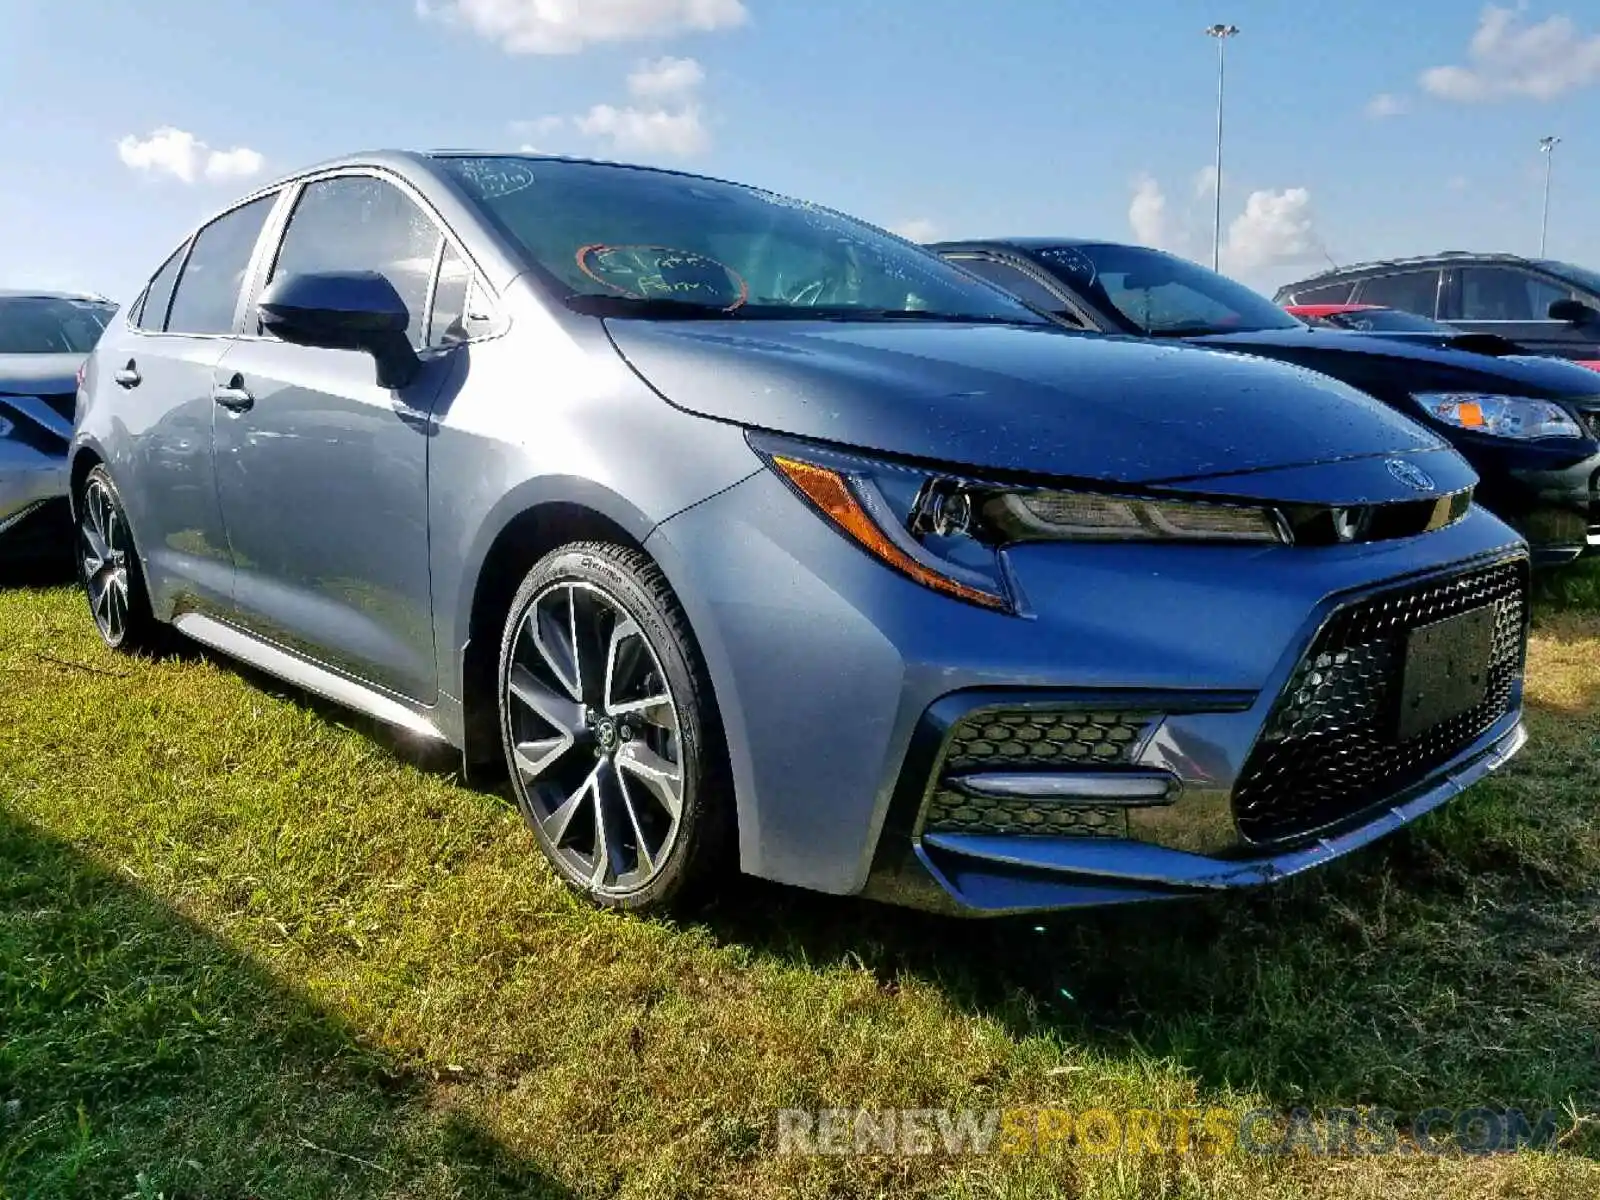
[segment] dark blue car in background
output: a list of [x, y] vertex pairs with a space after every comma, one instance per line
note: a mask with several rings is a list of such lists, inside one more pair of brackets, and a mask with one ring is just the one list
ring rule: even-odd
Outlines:
[[1449, 336], [1368, 334], [1307, 326], [1249, 288], [1179, 256], [1144, 247], [1088, 239], [1013, 238], [940, 243], [934, 250], [1034, 306], [1078, 327], [1258, 355], [1305, 367], [1345, 382], [1436, 431], [1468, 459], [1481, 478], [1476, 498], [1525, 535], [1539, 564], [1569, 561], [1600, 543], [1600, 375], [1567, 361], [1531, 355], [1507, 340], [1483, 333]]

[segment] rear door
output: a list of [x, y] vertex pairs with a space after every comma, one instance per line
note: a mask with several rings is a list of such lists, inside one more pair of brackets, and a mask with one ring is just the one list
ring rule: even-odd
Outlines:
[[107, 333], [96, 356], [105, 377], [98, 386], [123, 434], [109, 467], [127, 509], [158, 611], [192, 610], [224, 613], [231, 603], [233, 565], [219, 507], [213, 467], [213, 373], [231, 341], [244, 279], [248, 278], [260, 236], [278, 196], [274, 192], [241, 205], [217, 217], [174, 253], [155, 275], [129, 326]]
[[1560, 299], [1576, 299], [1593, 304], [1593, 299], [1560, 279], [1516, 266], [1491, 264], [1464, 266], [1452, 270], [1444, 320], [1467, 331], [1497, 334], [1520, 344], [1533, 353], [1579, 359], [1600, 358], [1600, 332], [1593, 326], [1575, 326], [1548, 318], [1549, 304]]
[[232, 620], [245, 629], [359, 680], [425, 704], [437, 698], [428, 538], [428, 452], [433, 403], [450, 371], [466, 363], [443, 347], [430, 349], [430, 305], [436, 279], [460, 280], [460, 254], [431, 214], [395, 179], [357, 170], [313, 179], [295, 197], [275, 258], [262, 273], [265, 281], [281, 275], [342, 270], [377, 270], [392, 282], [411, 312], [411, 343], [423, 354], [423, 370], [407, 389], [380, 388], [370, 354], [290, 345], [264, 333], [252, 313], [243, 334], [214, 373], [219, 399], [216, 458], [218, 490], [236, 570]]

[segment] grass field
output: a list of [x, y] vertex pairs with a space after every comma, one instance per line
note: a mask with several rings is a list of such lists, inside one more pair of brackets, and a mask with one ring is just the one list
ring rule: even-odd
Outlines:
[[1590, 1197], [1600, 1194], [1600, 1133], [1568, 1115], [1557, 1152], [1323, 1158], [1243, 1154], [819, 1157], [776, 1154], [775, 1110], [826, 1106], [1331, 1107], [1561, 1109], [1581, 1117], [1600, 1109], [1600, 573], [1585, 569], [1543, 584], [1529, 669], [1531, 745], [1510, 771], [1387, 842], [1323, 872], [1253, 896], [1016, 923], [962, 924], [746, 882], [689, 926], [588, 912], [557, 887], [506, 799], [468, 789], [388, 735], [199, 653], [152, 663], [102, 651], [76, 592], [46, 585], [0, 589], [0, 1196], [247, 1197], [1030, 1195], [1250, 1197]]

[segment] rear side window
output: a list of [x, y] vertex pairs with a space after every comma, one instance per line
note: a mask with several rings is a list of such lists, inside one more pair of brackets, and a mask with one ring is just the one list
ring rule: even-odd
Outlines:
[[295, 207], [272, 276], [338, 271], [373, 271], [387, 276], [406, 305], [410, 316], [408, 335], [414, 348], [424, 348], [426, 305], [441, 233], [417, 205], [394, 185], [372, 176], [341, 176], [308, 184]]
[[1360, 285], [1357, 298], [1362, 303], [1386, 306], [1429, 317], [1436, 315], [1440, 272], [1436, 269], [1402, 272], [1365, 279]]
[[189, 334], [225, 334], [233, 332], [235, 310], [257, 242], [276, 195], [261, 198], [227, 213], [201, 230], [181, 275], [167, 322], [168, 332]]
[[170, 305], [179, 270], [188, 245], [184, 243], [159, 270], [148, 287], [138, 315], [137, 328], [156, 333], [165, 329], [167, 313]]
[[1353, 286], [1349, 281], [1307, 288], [1292, 290], [1292, 303], [1297, 305], [1340, 304], [1348, 302]]

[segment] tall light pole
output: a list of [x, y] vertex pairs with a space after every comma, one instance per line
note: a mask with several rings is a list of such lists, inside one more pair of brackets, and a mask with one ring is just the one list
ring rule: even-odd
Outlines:
[[1213, 270], [1220, 270], [1223, 133], [1225, 71], [1225, 41], [1241, 32], [1237, 26], [1229, 24], [1214, 24], [1206, 29], [1206, 34], [1217, 40], [1219, 54], [1218, 70], [1217, 128], [1214, 187], [1215, 191], [1213, 242]]
[[1541, 258], [1545, 257], [1546, 251], [1548, 222], [1554, 151], [1562, 139], [1557, 136], [1547, 136], [1541, 138], [1539, 142], [1540, 151], [1546, 156], [1546, 174], [1541, 223], [1540, 246], [1539, 254]]

